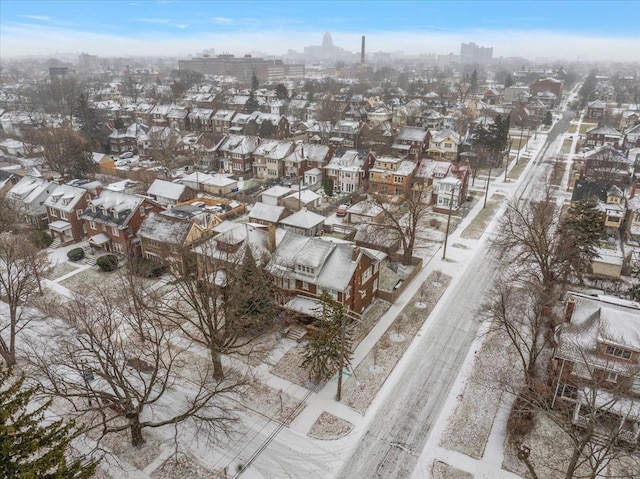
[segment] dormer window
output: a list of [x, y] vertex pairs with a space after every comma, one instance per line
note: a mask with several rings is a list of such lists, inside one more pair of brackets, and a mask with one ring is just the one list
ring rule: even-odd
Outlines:
[[92, 212], [94, 213], [96, 212], [96, 208], [95, 204], [90, 204], [89, 206]]
[[115, 210], [113, 210], [113, 217], [116, 219], [118, 219], [118, 212]]
[[605, 349], [605, 353], [610, 356], [617, 357], [615, 358], [630, 359], [631, 357], [631, 352], [632, 351], [621, 348], [608, 345], [607, 345]]
[[315, 269], [311, 267], [305, 265], [301, 265], [299, 264], [297, 265], [296, 266], [296, 270], [300, 273], [307, 275], [312, 276], [315, 274]]

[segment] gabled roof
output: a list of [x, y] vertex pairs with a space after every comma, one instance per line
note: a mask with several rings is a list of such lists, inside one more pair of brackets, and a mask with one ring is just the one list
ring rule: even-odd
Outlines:
[[152, 196], [165, 198], [178, 201], [186, 189], [186, 186], [182, 184], [179, 184], [159, 179], [156, 179], [152, 184], [147, 191], [148, 195]]
[[45, 201], [44, 205], [61, 211], [70, 212], [74, 210], [76, 205], [86, 192], [85, 189], [64, 184], [57, 186]]
[[25, 176], [12, 187], [7, 193], [7, 197], [21, 202], [25, 204], [30, 204], [35, 201], [43, 195], [47, 193], [47, 190], [51, 190], [53, 183], [41, 177]]
[[587, 108], [591, 108], [604, 109], [607, 107], [605, 105], [601, 100], [597, 99], [597, 100], [590, 102], [587, 106]]
[[597, 135], [615, 136], [621, 138], [623, 137], [623, 134], [614, 128], [604, 124], [595, 127], [586, 131], [586, 135], [594, 135], [599, 134]]
[[427, 135], [427, 130], [421, 127], [403, 126], [400, 130], [396, 136], [396, 141], [400, 140], [409, 141], [416, 141], [425, 142]]
[[191, 221], [152, 212], [143, 220], [137, 234], [140, 237], [174, 245], [183, 246], [193, 225]]
[[299, 228], [307, 230], [315, 227], [320, 224], [324, 223], [325, 217], [307, 210], [308, 209], [304, 208], [283, 219], [278, 222], [283, 225]]
[[[90, 200], [82, 215], [84, 219], [95, 221], [117, 227], [121, 227], [127, 224], [135, 212], [144, 202], [144, 198], [140, 196], [104, 189], [97, 198]], [[91, 205], [95, 206], [95, 211], [92, 211]], [[113, 213], [114, 211], [118, 213], [117, 218]]]
[[603, 202], [606, 202], [607, 198], [607, 192], [611, 185], [583, 180], [577, 180], [575, 183], [571, 200], [572, 202], [587, 201], [593, 199]]
[[282, 216], [285, 210], [284, 206], [276, 206], [270, 205], [260, 202], [256, 202], [251, 209], [249, 213], [249, 218], [252, 220], [260, 220], [265, 221], [271, 223], [277, 223]]

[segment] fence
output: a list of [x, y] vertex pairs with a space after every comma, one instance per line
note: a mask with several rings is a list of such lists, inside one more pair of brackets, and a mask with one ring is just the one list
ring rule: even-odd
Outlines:
[[[387, 291], [377, 290], [376, 296], [383, 300], [393, 304], [409, 285], [417, 274], [421, 271], [423, 259], [416, 257], [412, 257], [411, 263], [414, 267], [410, 274], [392, 291]], [[400, 259], [400, 256], [395, 254], [390, 254], [388, 259], [395, 260]]]

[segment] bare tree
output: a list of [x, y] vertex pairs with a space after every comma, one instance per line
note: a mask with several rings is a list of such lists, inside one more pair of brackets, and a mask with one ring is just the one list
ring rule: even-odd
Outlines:
[[16, 341], [18, 332], [26, 325], [26, 321], [23, 317], [21, 305], [27, 302], [35, 295], [42, 291], [40, 281], [42, 277], [50, 268], [48, 259], [45, 252], [40, 250], [23, 234], [2, 233], [0, 237], [0, 297], [4, 298], [8, 304], [9, 317], [0, 318], [0, 354], [9, 367], [16, 364]]
[[171, 178], [171, 172], [178, 165], [176, 154], [178, 143], [180, 136], [178, 131], [168, 127], [163, 128], [152, 128], [148, 134], [150, 145], [149, 152], [155, 162], [159, 163], [162, 168], [166, 178]]
[[49, 127], [42, 127], [30, 131], [26, 140], [43, 147], [42, 155], [48, 167], [64, 176], [75, 178], [84, 178], [96, 170], [96, 166], [92, 159], [91, 154], [92, 149], [90, 144], [82, 134], [68, 127], [57, 128]]
[[[264, 292], [252, 291], [252, 285], [259, 281], [258, 276], [265, 274], [255, 270], [247, 276], [243, 273], [248, 247], [232, 252], [218, 250], [213, 240], [200, 245], [201, 252], [196, 265], [195, 261], [183, 261], [177, 265], [176, 274], [177, 280], [173, 297], [163, 302], [164, 315], [176, 325], [189, 340], [204, 347], [209, 352], [215, 378], [220, 379], [225, 376], [221, 356], [231, 354], [248, 355], [253, 352], [251, 345], [254, 341], [257, 333], [269, 325], [273, 315], [253, 314], [256, 310], [246, 303], [256, 298], [264, 297]], [[269, 285], [264, 285], [271, 294]]]
[[[558, 383], [554, 393], [550, 393], [548, 388], [528, 388], [517, 397], [518, 414], [528, 414], [532, 420], [544, 420], [550, 422], [561, 432], [560, 436], [554, 436], [553, 444], [554, 450], [553, 454], [535, 450], [527, 433], [511, 430], [509, 440], [519, 460], [523, 462], [533, 479], [542, 479], [553, 474], [567, 479], [590, 478], [635, 478], [640, 467], [640, 458], [635, 451], [634, 431], [624, 424], [639, 420], [632, 411], [638, 408], [637, 400], [625, 394], [621, 389], [612, 388], [594, 368], [587, 368], [588, 378], [584, 386], [570, 386]], [[509, 422], [513, 425], [514, 410]]]
[[236, 393], [243, 382], [235, 379], [215, 380], [206, 363], [193, 367], [193, 355], [176, 334], [176, 330], [157, 314], [143, 318], [127, 312], [136, 311], [135, 307], [121, 307], [127, 297], [126, 291], [131, 285], [125, 282], [117, 287], [116, 296], [112, 287], [98, 287], [77, 295], [56, 310], [64, 320], [74, 325], [64, 332], [57, 331], [55, 336], [33, 345], [30, 357], [36, 375], [42, 375], [42, 389], [48, 395], [60, 397], [71, 404], [75, 418], [88, 430], [97, 430], [101, 436], [129, 430], [132, 446], [137, 447], [145, 443], [143, 429], [172, 426], [177, 429], [180, 424], [190, 422], [210, 440], [217, 432], [225, 431], [234, 419], [221, 397]]
[[543, 290], [534, 283], [529, 282], [521, 283], [512, 275], [507, 274], [495, 281], [488, 300], [482, 305], [481, 312], [482, 316], [489, 320], [489, 332], [497, 331], [505, 334], [516, 353], [521, 363], [525, 384], [531, 387], [537, 372], [538, 361], [549, 344], [548, 340], [549, 322], [546, 316], [546, 305], [550, 302]]
[[371, 221], [372, 229], [381, 233], [390, 234], [396, 237], [401, 243], [403, 251], [402, 263], [410, 266], [416, 241], [419, 235], [421, 228], [425, 226], [424, 221], [430, 210], [424, 189], [417, 182], [413, 188], [408, 188], [406, 193], [398, 198], [397, 202], [392, 202], [387, 195], [375, 194], [371, 196], [373, 201], [381, 210], [381, 220]]

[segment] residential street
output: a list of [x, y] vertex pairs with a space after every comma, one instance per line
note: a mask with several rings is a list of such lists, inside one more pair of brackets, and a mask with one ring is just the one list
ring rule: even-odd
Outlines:
[[[373, 417], [369, 419], [369, 427], [351, 452], [351, 456], [338, 476], [345, 479], [358, 477], [403, 478], [411, 476], [429, 435], [474, 340], [480, 324], [476, 316], [476, 310], [483, 300], [485, 291], [489, 287], [494, 276], [494, 267], [491, 260], [492, 255], [486, 247], [486, 238], [491, 232], [491, 226], [473, 251], [459, 252], [457, 261], [464, 262], [465, 269], [452, 284], [441, 302], [431, 315], [425, 334], [416, 340], [417, 346], [401, 366], [403, 371], [392, 386], [388, 384], [384, 386], [389, 392]], [[567, 130], [574, 113], [566, 111], [549, 133], [539, 155], [530, 162], [518, 190], [520, 198], [531, 198], [544, 189], [545, 180], [551, 167], [552, 160], [562, 144], [561, 134]], [[498, 180], [490, 189], [507, 189], [510, 185], [501, 185]]]

